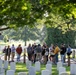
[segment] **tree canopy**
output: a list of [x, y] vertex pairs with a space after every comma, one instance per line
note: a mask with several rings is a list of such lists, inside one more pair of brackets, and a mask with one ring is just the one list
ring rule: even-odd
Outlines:
[[[38, 27], [40, 26], [32, 28], [31, 28], [27, 26], [21, 27], [20, 26], [16, 32], [14, 29], [9, 29], [4, 31], [2, 35], [4, 42], [8, 42], [8, 40], [17, 40], [15, 41], [21, 40], [25, 42], [26, 43], [28, 41], [33, 40], [34, 42], [38, 40], [42, 43], [43, 41], [44, 43], [45, 38], [43, 37], [46, 37], [46, 31], [47, 33], [46, 28], [46, 27], [42, 25], [43, 26]], [[10, 32], [10, 33], [9, 34], [9, 32]], [[1, 38], [0, 37], [0, 39], [1, 39]]]
[[[76, 1], [74, 0], [62, 0], [64, 1], [60, 0], [10, 0], [12, 1], [8, 0], [0, 0], [0, 31], [11, 28], [15, 29], [19, 27], [23, 27], [23, 30], [21, 31], [21, 35], [25, 32], [25, 28], [27, 32], [28, 30], [23, 26], [36, 27], [38, 25], [46, 25], [47, 31], [46, 41], [47, 41], [50, 46], [50, 43], [56, 43], [58, 42], [59, 44], [63, 42], [64, 43], [72, 43], [72, 46], [75, 42], [76, 36], [75, 37], [76, 29]], [[21, 39], [28, 38], [24, 36], [23, 36], [24, 37], [20, 36], [22, 37], [17, 37]], [[30, 32], [29, 34], [31, 35]], [[42, 35], [44, 35], [43, 33]], [[45, 38], [44, 36], [43, 38]], [[63, 41], [64, 40], [66, 41]]]
[[[27, 25], [33, 27], [31, 26], [37, 25], [34, 23], [36, 23], [38, 19], [42, 19], [48, 17], [53, 18], [49, 15], [52, 13], [55, 15], [56, 14], [58, 14], [63, 17], [67, 19], [74, 19], [75, 21], [76, 17], [76, 1], [74, 0], [62, 0], [64, 1], [60, 0], [10, 0], [12, 1], [8, 0], [0, 0], [0, 30], [1, 28], [1, 27], [5, 25], [7, 29], [8, 28], [12, 28], [21, 27]], [[45, 23], [48, 22], [48, 18], [45, 22]]]

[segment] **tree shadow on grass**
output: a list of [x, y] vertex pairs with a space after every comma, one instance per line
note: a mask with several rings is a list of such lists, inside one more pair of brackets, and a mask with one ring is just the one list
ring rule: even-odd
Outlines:
[[57, 67], [58, 66], [54, 65], [52, 67], [52, 75], [58, 75]]

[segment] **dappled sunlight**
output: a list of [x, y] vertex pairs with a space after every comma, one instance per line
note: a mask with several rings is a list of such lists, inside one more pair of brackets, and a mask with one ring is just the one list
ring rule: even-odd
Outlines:
[[71, 74], [69, 73], [71, 72], [67, 71], [68, 74]]
[[36, 75], [41, 75], [41, 72], [36, 72]]
[[[26, 72], [27, 74], [28, 75], [29, 72], [27, 68], [26, 69], [26, 64], [24, 63], [16, 63], [16, 70], [15, 75], [18, 75], [19, 72]], [[58, 71], [57, 70], [57, 65], [52, 65], [52, 75], [59, 75]], [[45, 70], [46, 69], [46, 65], [45, 64], [41, 64], [41, 68], [40, 71], [36, 72], [36, 75], [41, 75], [42, 70]], [[70, 75], [70, 66], [63, 66], [65, 67], [68, 74]], [[31, 65], [35, 67], [35, 64], [33, 64]], [[9, 68], [10, 70], [10, 65]]]
[[[70, 71], [72, 69], [74, 71], [71, 67], [71, 69], [70, 68], [71, 63], [75, 63], [76, 66], [76, 1], [74, 0], [0, 0], [0, 59], [4, 60], [3, 61], [7, 60], [9, 66], [6, 65], [6, 62], [4, 67], [4, 61], [3, 63], [1, 62], [3, 64], [2, 67], [5, 71], [5, 66], [9, 67], [8, 68], [6, 71], [13, 68], [14, 67], [14, 71], [16, 68], [15, 75], [18, 75], [18, 72], [27, 72], [27, 74], [30, 70], [28, 69], [34, 70], [34, 72], [32, 71], [34, 74], [36, 70], [40, 72], [36, 72], [36, 75], [41, 75], [42, 70], [46, 70], [48, 67], [50, 72], [52, 69], [52, 75], [58, 75], [60, 70], [64, 71], [61, 69], [56, 65], [58, 61], [61, 61], [63, 66], [64, 67], [65, 67], [67, 72], [70, 74]], [[45, 64], [47, 61], [54, 64], [52, 66], [48, 66]], [[9, 64], [13, 61], [15, 62], [17, 61], [16, 65], [17, 66]], [[39, 65], [33, 62], [38, 61], [40, 62]], [[21, 47], [18, 47], [19, 44], [21, 44]], [[56, 48], [57, 45], [60, 48]], [[46, 72], [47, 74], [47, 71], [43, 71], [44, 73]], [[31, 69], [30, 66], [34, 67]], [[22, 62], [26, 62], [26, 64], [24, 63]], [[50, 45], [53, 44], [53, 46]], [[36, 69], [39, 68], [39, 70]], [[31, 61], [30, 63], [28, 62]], [[12, 46], [13, 44], [13, 48]], [[74, 49], [74, 53], [73, 51]], [[19, 63], [18, 61], [19, 59]], [[37, 67], [35, 66], [37, 65]], [[59, 72], [58, 70], [59, 68]], [[60, 64], [59, 65], [60, 67]]]
[[58, 75], [57, 66], [55, 65], [53, 65], [52, 70], [52, 75]]
[[[16, 70], [15, 75], [18, 75], [19, 72], [26, 72], [27, 74], [28, 75], [28, 69], [26, 68], [26, 64], [24, 63], [16, 63]], [[58, 75], [59, 74], [57, 70], [57, 65], [52, 65], [52, 75]], [[46, 68], [46, 64], [41, 64], [41, 68], [40, 71], [36, 72], [36, 75], [41, 75], [42, 70], [45, 70]], [[70, 67], [68, 66], [63, 66], [65, 67], [68, 74], [70, 74]], [[33, 64], [31, 65], [35, 67], [35, 64]]]

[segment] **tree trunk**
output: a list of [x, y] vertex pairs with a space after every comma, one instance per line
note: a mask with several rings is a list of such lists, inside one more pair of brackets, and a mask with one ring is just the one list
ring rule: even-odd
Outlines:
[[70, 54], [68, 57], [68, 66], [70, 66]]
[[[23, 61], [25, 64], [26, 60], [26, 48], [24, 48], [24, 59]], [[26, 40], [25, 42], [25, 47], [26, 45]]]
[[26, 49], [24, 47], [24, 59], [23, 61], [25, 64], [26, 60]]

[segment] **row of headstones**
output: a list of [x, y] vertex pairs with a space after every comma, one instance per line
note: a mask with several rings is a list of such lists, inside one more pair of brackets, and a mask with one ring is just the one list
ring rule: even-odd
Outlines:
[[66, 73], [66, 68], [64, 67], [63, 66], [62, 62], [58, 62], [57, 65], [57, 70], [59, 74], [60, 75], [64, 74], [62, 75], [68, 75], [67, 71]]
[[[29, 70], [29, 75], [36, 75], [36, 71], [40, 71], [40, 62], [39, 61], [35, 63], [35, 67], [33, 66], [32, 65], [31, 61], [27, 61], [26, 65]], [[15, 62], [10, 62], [10, 70], [7, 70], [6, 75], [14, 75], [15, 73], [16, 67]], [[8, 61], [6, 61], [0, 60], [0, 68], [4, 70], [0, 73], [0, 75], [4, 75], [5, 72], [3, 71], [6, 69], [8, 69]], [[50, 71], [49, 72], [47, 72], [51, 74], [51, 70], [50, 72], [52, 66], [51, 64], [47, 64], [46, 67], [46, 69], [49, 69], [46, 71]], [[43, 72], [42, 70], [42, 75], [44, 75], [44, 70]], [[19, 74], [21, 74], [20, 72]], [[46, 75], [46, 72], [45, 74]]]
[[[63, 72], [66, 72], [66, 68], [64, 67], [63, 66], [62, 62], [58, 62], [57, 65], [57, 70], [59, 71], [59, 75]], [[76, 75], [76, 64], [72, 63], [70, 66], [70, 75]]]
[[[31, 66], [31, 61], [27, 61], [26, 64], [26, 65], [29, 70], [29, 75], [33, 75], [31, 72], [31, 70], [33, 70], [34, 68], [34, 72], [39, 71], [40, 71], [40, 62], [36, 62], [35, 65], [35, 67]], [[58, 62], [57, 64], [57, 68], [59, 75], [61, 75], [61, 73], [66, 74], [64, 75], [68, 75], [67, 71], [66, 73], [66, 68], [64, 67], [63, 66], [62, 62]], [[47, 74], [47, 75], [51, 74], [52, 74], [52, 66], [51, 62], [48, 61], [46, 65], [46, 70], [42, 70], [42, 75], [46, 75], [46, 73], [48, 73], [47, 71], [48, 70], [49, 71], [49, 74]], [[73, 75], [71, 74], [76, 75], [76, 64], [71, 64], [70, 69], [70, 74]], [[35, 75], [35, 73], [33, 74]], [[31, 68], [31, 67], [32, 67], [33, 68]], [[33, 71], [32, 71], [32, 72], [33, 72]]]
[[[41, 65], [39, 61], [35, 62], [35, 66], [32, 66], [32, 65], [31, 61], [27, 60], [26, 62], [26, 66], [29, 72], [28, 71], [29, 75], [36, 75], [36, 72], [41, 70]], [[46, 69], [44, 70], [42, 70], [41, 75], [51, 75], [52, 69], [52, 64], [51, 63], [47, 63], [46, 65]], [[46, 73], [46, 71], [47, 71], [47, 72]]]
[[[8, 71], [6, 72], [8, 75], [9, 70], [8, 69], [9, 61], [4, 61], [0, 59], [0, 75], [4, 75], [6, 70]], [[16, 63], [14, 62], [10, 62], [10, 70], [13, 70], [15, 73], [16, 67]]]
[[[26, 65], [29, 70], [29, 75], [36, 75], [36, 71], [40, 71], [40, 62], [39, 61], [35, 63], [35, 67], [33, 66], [32, 65], [31, 61], [26, 61]], [[44, 70], [42, 70], [41, 75], [47, 75], [45, 74], [49, 75], [53, 73], [51, 73], [52, 71], [52, 66], [51, 62], [48, 61], [46, 65], [46, 69]], [[0, 74], [4, 73], [4, 70], [7, 69], [8, 69], [8, 61], [4, 61], [4, 67], [3, 65], [3, 61], [1, 59], [0, 61]], [[57, 70], [59, 71], [59, 75], [63, 72], [65, 73], [66, 71], [65, 67], [62, 66], [62, 62], [58, 62], [57, 65]], [[74, 75], [76, 75], [76, 64], [71, 64], [70, 69], [70, 73]], [[10, 70], [14, 70], [15, 72], [16, 67], [15, 62], [11, 62], [10, 65]]]
[[[43, 70], [42, 73], [46, 75], [47, 75], [49, 71], [47, 70]], [[18, 75], [27, 75], [26, 72], [19, 72]], [[69, 75], [66, 73], [62, 72], [61, 75]]]
[[[27, 60], [26, 65], [29, 70], [29, 75], [36, 75], [36, 71], [40, 71], [40, 62], [39, 61], [35, 63], [35, 67], [31, 65], [31, 61], [28, 61]], [[51, 75], [52, 73], [52, 64], [48, 62], [46, 65], [46, 69], [41, 71], [41, 75]], [[66, 72], [66, 68], [64, 67], [63, 66], [61, 62], [58, 62], [57, 65], [57, 69], [59, 73], [59, 75], [68, 75]], [[15, 63], [14, 65], [14, 61], [12, 64], [10, 63], [12, 65], [10, 70], [8, 70], [6, 74], [6, 75], [10, 74], [8, 75], [14, 75], [14, 73], [15, 71], [12, 73], [11, 74], [12, 71], [11, 70], [16, 70], [15, 69]], [[76, 71], [75, 73], [76, 69], [76, 64], [71, 64], [71, 68], [70, 66], [71, 70], [70, 68], [71, 75], [72, 74], [76, 75]], [[17, 74], [19, 75], [26, 75], [26, 73], [21, 72], [19, 73]]]
[[[39, 61], [35, 63], [35, 67], [31, 66], [31, 61], [27, 61], [26, 64], [26, 65], [29, 70], [29, 75], [36, 75], [36, 71], [40, 71], [40, 62]], [[41, 71], [41, 75], [52, 75], [52, 64], [49, 60], [46, 65], [46, 69]], [[59, 75], [62, 73], [66, 73], [67, 75], [66, 69], [67, 68], [63, 67], [61, 62], [58, 62], [57, 65], [57, 69], [59, 73]], [[60, 68], [59, 69], [59, 67], [60, 67]]]

